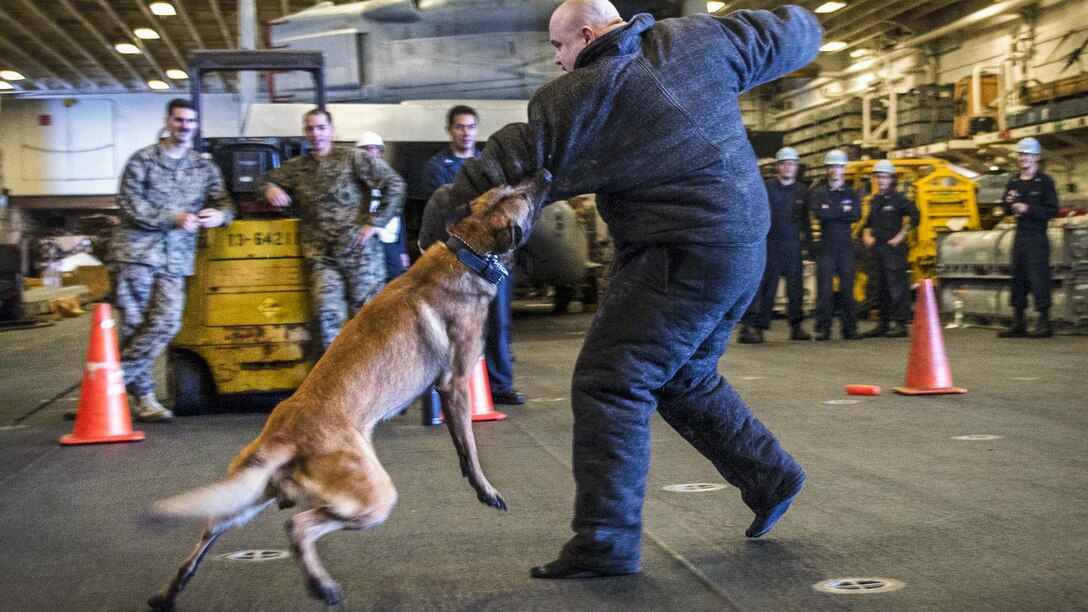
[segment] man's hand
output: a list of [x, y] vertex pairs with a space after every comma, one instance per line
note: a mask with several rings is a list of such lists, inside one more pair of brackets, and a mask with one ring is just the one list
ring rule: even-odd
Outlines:
[[292, 203], [292, 199], [289, 194], [282, 189], [274, 185], [267, 188], [265, 192], [265, 198], [268, 203], [275, 207], [286, 208]]
[[200, 225], [198, 217], [191, 213], [179, 213], [175, 215], [174, 219], [176, 226], [189, 232], [196, 232]]
[[1023, 214], [1028, 211], [1028, 205], [1023, 202], [1016, 202], [1011, 205], [1011, 208], [1014, 215], [1018, 216]]
[[217, 227], [223, 224], [224, 216], [221, 210], [213, 208], [206, 208], [199, 211], [196, 216], [200, 227], [205, 228]]
[[366, 242], [375, 232], [375, 228], [370, 225], [364, 225], [360, 227], [358, 234], [359, 238], [359, 243], [360, 249]]
[[865, 233], [863, 236], [863, 241], [864, 245], [868, 248], [872, 248], [876, 243], [876, 239], [869, 233]]
[[887, 241], [888, 246], [896, 247], [900, 245], [904, 240], [904, 236], [902, 233], [898, 233], [891, 239]]

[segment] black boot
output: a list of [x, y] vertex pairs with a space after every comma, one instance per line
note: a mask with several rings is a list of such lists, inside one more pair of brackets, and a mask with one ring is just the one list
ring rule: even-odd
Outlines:
[[1008, 328], [998, 333], [998, 338], [1009, 338], [1026, 337], [1027, 333], [1023, 310], [1017, 310], [1014, 314], [1012, 322]]
[[755, 344], [762, 343], [763, 341], [762, 331], [757, 328], [754, 328], [748, 325], [743, 325], [740, 333], [739, 342], [743, 344]]
[[809, 334], [802, 328], [800, 323], [791, 325], [790, 339], [797, 341], [808, 341], [812, 340], [812, 336]]
[[818, 341], [828, 341], [830, 338], [830, 330], [825, 329], [816, 330], [814, 339]]
[[881, 337], [885, 335], [889, 328], [886, 320], [881, 320], [876, 327], [862, 334], [863, 338], [870, 338]]
[[1047, 338], [1053, 336], [1053, 328], [1050, 320], [1048, 311], [1043, 311], [1039, 313], [1038, 318], [1033, 329], [1026, 335], [1031, 338]]
[[898, 338], [907, 337], [908, 333], [904, 322], [900, 321], [893, 321], [889, 329], [884, 335], [890, 338]]

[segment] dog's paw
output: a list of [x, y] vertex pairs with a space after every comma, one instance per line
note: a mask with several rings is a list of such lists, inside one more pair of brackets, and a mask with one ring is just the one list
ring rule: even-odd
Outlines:
[[477, 495], [479, 500], [486, 505], [499, 510], [505, 511], [509, 510], [507, 504], [501, 495], [496, 491], [489, 493], [481, 492]]
[[149, 598], [147, 602], [151, 610], [158, 612], [169, 612], [175, 609], [174, 601], [170, 599], [163, 593], [158, 593]]
[[309, 585], [311, 594], [316, 598], [324, 601], [326, 605], [338, 605], [343, 599], [343, 592], [341, 586], [336, 582], [331, 580], [325, 583], [315, 580], [311, 580]]

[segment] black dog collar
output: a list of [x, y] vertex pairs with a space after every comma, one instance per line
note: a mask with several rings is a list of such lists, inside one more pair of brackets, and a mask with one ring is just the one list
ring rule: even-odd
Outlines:
[[455, 253], [459, 261], [485, 279], [496, 285], [510, 274], [509, 272], [495, 254], [489, 252], [482, 255], [478, 253], [462, 239], [451, 233], [446, 246]]

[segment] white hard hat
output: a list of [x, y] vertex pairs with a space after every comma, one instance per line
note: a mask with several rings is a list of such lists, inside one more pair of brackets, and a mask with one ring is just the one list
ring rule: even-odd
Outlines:
[[358, 147], [373, 146], [384, 147], [384, 142], [381, 136], [374, 132], [370, 131], [365, 131], [357, 142], [355, 146]]
[[775, 154], [776, 161], [784, 161], [788, 160], [799, 161], [799, 155], [797, 151], [790, 147], [783, 147], [777, 151], [776, 156]]
[[895, 173], [895, 168], [893, 163], [888, 160], [880, 160], [874, 165], [872, 173], [884, 173], [894, 175]]
[[1041, 155], [1042, 151], [1042, 147], [1037, 139], [1031, 137], [1027, 137], [1020, 140], [1017, 144], [1017, 153], [1023, 153]]
[[845, 166], [848, 162], [848, 157], [846, 153], [839, 149], [834, 149], [826, 154], [824, 161], [824, 165], [841, 165]]

